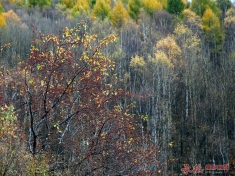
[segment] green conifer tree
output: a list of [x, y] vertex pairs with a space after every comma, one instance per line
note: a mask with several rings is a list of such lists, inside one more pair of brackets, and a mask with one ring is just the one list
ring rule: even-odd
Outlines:
[[130, 0], [128, 4], [128, 13], [132, 19], [133, 19], [137, 21], [138, 17], [140, 13], [140, 10], [143, 5], [141, 0]]
[[185, 4], [181, 1], [183, 0], [168, 0], [167, 7], [167, 11], [172, 14], [179, 14], [184, 10]]
[[111, 10], [110, 4], [107, 1], [103, 0], [97, 0], [95, 6], [94, 4], [93, 14], [94, 16], [99, 17], [103, 20], [107, 17], [109, 17]]
[[44, 8], [42, 7], [47, 6], [51, 4], [52, 0], [29, 0], [29, 6], [37, 6], [37, 4], [40, 8]]

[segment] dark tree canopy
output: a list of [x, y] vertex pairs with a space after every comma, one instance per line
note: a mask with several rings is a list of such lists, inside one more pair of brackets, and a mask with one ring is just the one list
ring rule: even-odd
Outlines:
[[168, 0], [167, 9], [168, 12], [172, 14], [180, 14], [183, 10], [185, 6], [185, 4], [181, 1], [183, 0]]
[[233, 3], [229, 0], [216, 0], [218, 6], [221, 11], [222, 11], [223, 17], [225, 17], [225, 14], [227, 10], [231, 8], [232, 4]]
[[32, 6], [37, 6], [37, 5], [42, 8], [42, 7], [47, 6], [51, 4], [52, 0], [29, 0], [29, 5]]

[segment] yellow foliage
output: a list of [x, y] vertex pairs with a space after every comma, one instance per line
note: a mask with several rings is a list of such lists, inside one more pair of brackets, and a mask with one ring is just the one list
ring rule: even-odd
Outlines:
[[125, 23], [126, 23], [126, 22], [129, 17], [127, 10], [123, 7], [123, 5], [121, 1], [118, 1], [115, 5], [111, 13], [110, 17], [111, 21], [115, 26], [120, 27]]
[[155, 54], [155, 57], [153, 58], [150, 57], [149, 60], [149, 62], [153, 65], [161, 66], [170, 68], [174, 66], [173, 65], [170, 61], [165, 53], [161, 51], [157, 51]]
[[187, 4], [187, 0], [182, 0], [182, 2], [186, 5]]
[[24, 28], [27, 29], [28, 27], [25, 23], [21, 23], [21, 20], [19, 16], [12, 10], [11, 10], [7, 12], [2, 14], [8, 24], [20, 25], [19, 26], [20, 28]]
[[73, 8], [73, 13], [74, 13], [83, 14], [81, 13], [89, 14], [90, 12], [91, 6], [90, 8], [91, 3], [90, 0], [79, 0], [79, 2], [78, 0]]
[[157, 42], [157, 50], [161, 51], [167, 54], [168, 58], [174, 63], [176, 62], [175, 60], [176, 58], [180, 59], [181, 57], [181, 50], [180, 48], [175, 41], [175, 39], [171, 36], [170, 35], [165, 38]]
[[0, 28], [6, 26], [6, 21], [3, 15], [0, 15]]
[[180, 24], [175, 28], [174, 32], [176, 37], [178, 38], [182, 38], [182, 36], [186, 36], [183, 38], [186, 38], [192, 35], [192, 32], [186, 25]]
[[99, 17], [103, 20], [104, 18], [109, 16], [111, 11], [111, 9], [110, 5], [109, 0], [96, 0], [96, 4], [94, 5], [93, 14], [95, 17]]
[[133, 67], [144, 67], [146, 64], [143, 58], [144, 57], [141, 57], [137, 55], [136, 56], [131, 58], [130, 66]]
[[150, 14], [154, 12], [154, 11], [158, 11], [162, 10], [163, 6], [161, 3], [155, 0], [144, 0], [144, 8], [146, 12]]
[[234, 8], [230, 8], [226, 13], [226, 18], [224, 19], [224, 23], [226, 27], [230, 27], [230, 25], [234, 25], [235, 23], [235, 9]]
[[171, 148], [174, 144], [174, 142], [170, 142], [169, 145]]
[[129, 145], [133, 140], [133, 138], [130, 138], [128, 141]]
[[194, 12], [189, 9], [185, 9], [182, 13], [186, 18], [197, 16], [196, 15]]
[[226, 13], [226, 17], [230, 17], [235, 16], [235, 9], [234, 8], [230, 8]]
[[211, 28], [220, 28], [220, 24], [219, 19], [212, 11], [210, 8], [207, 8], [202, 18], [203, 24], [203, 28], [206, 32], [207, 31], [211, 30]]
[[162, 7], [166, 9], [167, 7], [167, 0], [157, 0], [160, 4], [161, 2]]
[[187, 18], [187, 21], [199, 27], [200, 29], [202, 26], [202, 21], [200, 17], [198, 16], [192, 11], [188, 9], [186, 9], [182, 12], [182, 16], [183, 15], [186, 20]]
[[74, 4], [73, 0], [62, 0], [62, 2], [67, 8], [71, 8], [75, 5]]
[[13, 4], [15, 1], [16, 0], [8, 0], [8, 2]]
[[195, 54], [201, 50], [201, 42], [200, 38], [189, 29], [186, 25], [180, 24], [175, 28], [174, 32], [175, 36], [175, 37], [180, 43], [181, 48], [184, 48], [183, 51], [190, 55]]
[[142, 73], [143, 73], [144, 65], [145, 67], [146, 63], [143, 58], [144, 57], [141, 57], [137, 55], [136, 56], [131, 58], [130, 66], [134, 68], [135, 70], [136, 71]]
[[9, 23], [16, 24], [21, 22], [21, 20], [17, 14], [12, 10], [7, 11], [9, 12], [3, 13], [3, 15], [7, 21]]
[[212, 42], [216, 42], [216, 43], [213, 53], [214, 51], [216, 52], [220, 50], [221, 50], [221, 43], [224, 36], [222, 31], [219, 18], [214, 14], [210, 8], [207, 8], [204, 14], [203, 15], [202, 20], [203, 24], [202, 28], [205, 32], [208, 39]]
[[160, 62], [158, 61], [162, 62], [169, 63], [169, 60], [167, 56], [164, 52], [160, 51], [156, 53], [155, 52], [155, 56], [154, 60], [151, 60], [151, 62]]

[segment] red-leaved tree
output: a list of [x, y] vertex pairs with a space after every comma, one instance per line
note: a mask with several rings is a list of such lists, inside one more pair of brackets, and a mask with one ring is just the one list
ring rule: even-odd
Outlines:
[[141, 135], [141, 129], [133, 115], [129, 114], [127, 109], [123, 109], [118, 103], [124, 93], [121, 88], [117, 88], [118, 79], [113, 72], [115, 65], [111, 60], [102, 53], [107, 44], [114, 42], [117, 38], [117, 35], [111, 35], [101, 40], [97, 40], [97, 35], [89, 35], [86, 30], [87, 26], [86, 23], [81, 23], [80, 27], [71, 29], [65, 28], [61, 36], [43, 34], [34, 28], [34, 40], [30, 52], [30, 56], [28, 60], [19, 64], [17, 69], [6, 74], [1, 75], [5, 88], [2, 94], [4, 101], [13, 105], [17, 112], [17, 116], [24, 130], [27, 137], [21, 139], [26, 141], [29, 152], [36, 157], [43, 154], [47, 156], [49, 160], [47, 173], [61, 173], [69, 175], [145, 175], [155, 172], [156, 160], [156, 153], [153, 149], [152, 144]]

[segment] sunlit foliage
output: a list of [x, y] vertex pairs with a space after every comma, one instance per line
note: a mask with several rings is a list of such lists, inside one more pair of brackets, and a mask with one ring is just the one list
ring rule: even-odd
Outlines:
[[133, 57], [132, 57], [130, 62], [130, 66], [134, 68], [137, 72], [143, 72], [144, 66], [145, 68], [146, 63], [143, 58], [144, 57], [141, 57], [137, 55]]
[[72, 12], [73, 16], [77, 15], [86, 14], [87, 14], [87, 15], [91, 13], [91, 4], [90, 0], [79, 0], [79, 2], [78, 0], [74, 6], [73, 5]]
[[216, 47], [215, 50], [217, 50], [217, 51], [221, 49], [221, 42], [223, 38], [223, 35], [219, 19], [213, 12], [211, 9], [207, 8], [202, 18], [202, 27], [210, 41], [213, 43], [214, 42], [216, 43]]
[[202, 24], [202, 20], [200, 16], [196, 15], [194, 12], [189, 9], [185, 9], [182, 13], [182, 16], [183, 14], [185, 20], [186, 20], [192, 24], [196, 26], [198, 26], [198, 28], [201, 28]]
[[182, 0], [182, 1], [184, 4], [185, 6], [187, 4], [187, 0]]
[[171, 60], [169, 61], [175, 65], [181, 65], [182, 58], [181, 57], [181, 50], [180, 48], [175, 41], [174, 37], [169, 35], [165, 38], [157, 42], [156, 47], [157, 51], [160, 51], [166, 54], [168, 59]]
[[0, 27], [4, 27], [6, 24], [5, 18], [1, 15], [0, 16]]
[[227, 28], [234, 26], [235, 24], [235, 9], [233, 8], [229, 9], [226, 13], [226, 18], [224, 20], [226, 27], [229, 27]]
[[168, 8], [167, 7], [167, 2], [169, 1], [165, 0], [156, 0], [161, 3], [164, 9]]
[[180, 24], [175, 28], [174, 32], [176, 39], [179, 40], [182, 44], [181, 48], [183, 48], [187, 49], [187, 53], [194, 52], [195, 54], [199, 52], [200, 52], [201, 48], [200, 49], [201, 42], [200, 38], [196, 35], [198, 34], [193, 34], [193, 32], [186, 26], [182, 24]]
[[3, 15], [2, 15], [4, 11], [4, 10], [1, 3], [0, 4], [0, 28], [5, 26], [6, 25], [6, 21]]
[[122, 1], [118, 1], [113, 8], [113, 9], [110, 15], [110, 19], [113, 24], [118, 27], [120, 27], [124, 24], [125, 24], [129, 17], [127, 10], [124, 7]]
[[155, 54], [155, 57], [151, 58], [149, 58], [149, 62], [154, 65], [158, 67], [167, 67], [171, 69], [173, 66], [173, 65], [170, 60], [169, 60], [167, 56], [164, 52], [160, 50], [161, 51], [157, 51]]
[[8, 23], [13, 24], [18, 24], [22, 21], [21, 20], [17, 14], [12, 10], [11, 10], [7, 12], [3, 14], [3, 15], [7, 21]]
[[143, 6], [145, 10], [148, 14], [152, 15], [154, 11], [159, 11], [163, 9], [163, 7], [161, 3], [156, 0], [144, 0], [143, 5]]

